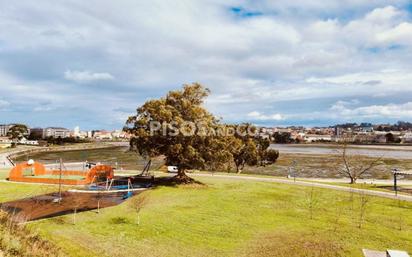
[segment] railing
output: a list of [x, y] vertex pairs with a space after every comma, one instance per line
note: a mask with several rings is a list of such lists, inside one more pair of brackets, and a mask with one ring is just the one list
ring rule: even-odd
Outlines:
[[13, 160], [8, 156], [6, 157], [7, 159], [10, 163], [11, 164], [13, 165], [11, 166], [15, 166], [15, 164]]

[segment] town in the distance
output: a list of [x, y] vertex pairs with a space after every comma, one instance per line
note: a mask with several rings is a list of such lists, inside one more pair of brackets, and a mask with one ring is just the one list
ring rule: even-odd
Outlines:
[[[273, 143], [285, 144], [294, 143], [337, 143], [344, 140], [346, 143], [361, 144], [412, 144], [412, 122], [400, 121], [394, 124], [351, 123], [339, 124], [326, 127], [306, 127], [302, 126], [272, 127], [256, 126], [259, 130], [259, 136], [263, 138], [268, 138]], [[113, 130], [81, 130], [78, 125], [73, 130], [62, 127], [30, 128], [27, 124], [13, 123], [11, 124], [0, 124], [0, 148], [6, 148], [11, 147], [17, 144], [24, 145], [43, 146], [51, 144], [57, 144], [93, 141], [129, 141], [131, 135], [121, 129]], [[10, 132], [15, 125], [26, 129], [21, 135], [14, 136]]]

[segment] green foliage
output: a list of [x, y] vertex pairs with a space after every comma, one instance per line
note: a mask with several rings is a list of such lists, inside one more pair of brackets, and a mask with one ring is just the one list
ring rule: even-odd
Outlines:
[[279, 151], [272, 149], [267, 149], [264, 153], [263, 157], [264, 163], [269, 164], [269, 165], [275, 163], [279, 157]]
[[[161, 155], [165, 156], [166, 164], [178, 166], [180, 176], [184, 176], [186, 169], [215, 169], [223, 166], [230, 160], [231, 154], [228, 148], [227, 139], [223, 136], [211, 133], [214, 131], [224, 130], [225, 126], [219, 123], [219, 121], [202, 106], [204, 99], [208, 96], [210, 91], [198, 83], [194, 83], [190, 85], [184, 85], [183, 89], [169, 92], [166, 97], [155, 100], [148, 101], [137, 109], [137, 114], [128, 118], [125, 130], [135, 135], [131, 140], [131, 147], [137, 150], [141, 155], [152, 157]], [[194, 124], [202, 124], [202, 127], [196, 127], [193, 134], [177, 133], [176, 128], [183, 132], [189, 132], [190, 127], [187, 122]], [[161, 129], [154, 131], [152, 126], [155, 122], [162, 125]]]
[[[134, 135], [130, 142], [131, 148], [137, 150], [141, 155], [150, 157], [159, 156], [165, 156], [166, 164], [178, 166], [179, 171], [178, 175], [183, 177], [185, 169], [205, 169], [209, 170], [230, 169], [230, 165], [233, 159], [238, 172], [246, 165], [262, 165], [273, 164], [276, 160], [274, 152], [267, 152], [271, 140], [256, 137], [256, 128], [250, 124], [232, 125], [223, 124], [202, 106], [204, 100], [211, 92], [196, 82], [190, 85], [184, 85], [183, 89], [169, 92], [166, 97], [148, 101], [137, 109], [136, 115], [130, 116], [126, 123], [125, 130]], [[235, 133], [227, 133], [230, 129]]]
[[24, 136], [28, 135], [28, 129], [26, 125], [22, 124], [14, 124], [9, 130], [7, 134], [8, 137], [13, 140], [19, 140], [23, 138]]
[[273, 137], [274, 142], [279, 144], [283, 144], [292, 143], [294, 140], [289, 137], [292, 135], [288, 132], [275, 132], [272, 137]]
[[[234, 162], [238, 173], [242, 171], [245, 165], [251, 166], [255, 166], [259, 164], [261, 166], [269, 165], [275, 163], [279, 155], [278, 151], [270, 149], [268, 149], [270, 145], [270, 140], [267, 138], [263, 138], [255, 134], [256, 129], [252, 124], [245, 123], [234, 127], [237, 129], [235, 130], [240, 132], [235, 135], [235, 139], [233, 143], [233, 147], [231, 148]], [[249, 131], [251, 133], [246, 133]]]
[[0, 210], [0, 256], [8, 256], [31, 257], [47, 257], [64, 256], [58, 248], [57, 248], [51, 243], [41, 238], [38, 234], [31, 231], [24, 226], [15, 224], [9, 221], [8, 214]]
[[64, 138], [58, 137], [57, 138], [53, 137], [49, 137], [44, 140], [46, 140], [48, 144], [57, 145], [71, 144], [80, 143], [87, 143], [91, 141], [87, 139], [83, 139], [74, 137], [68, 137]]

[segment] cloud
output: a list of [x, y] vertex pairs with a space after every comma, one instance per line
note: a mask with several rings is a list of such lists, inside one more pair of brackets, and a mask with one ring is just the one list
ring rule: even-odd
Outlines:
[[64, 75], [65, 79], [77, 82], [84, 83], [96, 81], [107, 80], [112, 80], [115, 78], [109, 73], [95, 73], [88, 71], [74, 71], [68, 70], [64, 72]]
[[[270, 1], [217, 1], [213, 0], [168, 2], [157, 0], [146, 2], [127, 0], [118, 3], [93, 0], [86, 2], [78, 0], [56, 4], [46, 0], [40, 3], [27, 1], [14, 1], [3, 8], [0, 25], [0, 95], [6, 99], [13, 99], [13, 105], [1, 112], [4, 119], [36, 120], [40, 123], [65, 117], [62, 123], [99, 127], [121, 127], [128, 112], [117, 109], [133, 110], [148, 99], [159, 97], [183, 84], [198, 81], [211, 89], [212, 93], [206, 104], [209, 109], [226, 120], [236, 122], [252, 118], [271, 123], [279, 119], [303, 124], [308, 116], [316, 122], [336, 122], [329, 117], [330, 107], [340, 100], [360, 99], [358, 104], [343, 104], [344, 108], [352, 110], [362, 106], [402, 104], [411, 93], [412, 65], [411, 17], [408, 8], [409, 0], [392, 0]], [[99, 83], [99, 93], [96, 97], [95, 87], [84, 87], [88, 83]], [[53, 101], [51, 106], [37, 106], [41, 101]], [[252, 117], [247, 114], [258, 112]]]
[[2, 100], [0, 98], [0, 110], [11, 105], [10, 104], [8, 101]]
[[276, 121], [283, 120], [284, 118], [282, 115], [277, 113], [275, 114], [266, 115], [256, 111], [254, 111], [247, 114], [247, 117], [255, 120], [266, 121], [271, 120]]
[[384, 117], [386, 118], [407, 119], [412, 117], [412, 102], [408, 102], [401, 104], [372, 105], [353, 108], [348, 107], [347, 104], [348, 103], [340, 102], [335, 103], [330, 109], [331, 111], [336, 112], [336, 114], [340, 115], [346, 118], [358, 119], [361, 118], [367, 119], [374, 118], [380, 118]]

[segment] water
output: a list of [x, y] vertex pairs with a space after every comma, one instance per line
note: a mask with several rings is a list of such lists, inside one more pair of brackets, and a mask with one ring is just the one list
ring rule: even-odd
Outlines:
[[[412, 147], [408, 146], [357, 146], [353, 148], [349, 146], [347, 150], [348, 154], [362, 155], [372, 157], [379, 157], [399, 159], [412, 159]], [[339, 154], [342, 152], [338, 146], [318, 145], [308, 145], [286, 144], [271, 144], [271, 148], [278, 150], [280, 153], [303, 154], [327, 155], [334, 154]]]

